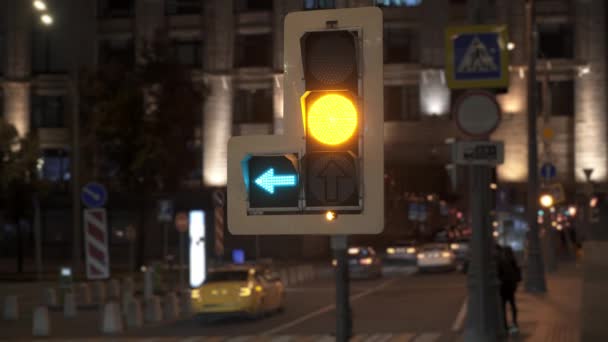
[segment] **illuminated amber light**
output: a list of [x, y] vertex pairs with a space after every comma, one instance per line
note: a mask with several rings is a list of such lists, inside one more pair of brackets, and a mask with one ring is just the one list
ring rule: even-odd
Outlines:
[[543, 207], [548, 208], [552, 206], [554, 202], [553, 196], [552, 196], [548, 194], [543, 194], [540, 198], [539, 202]]
[[307, 115], [307, 124], [310, 133], [315, 139], [324, 144], [331, 145], [338, 145], [345, 142], [351, 138], [357, 128], [358, 120], [356, 107], [351, 100], [344, 96], [337, 94], [328, 94], [322, 96], [314, 101], [308, 110]]

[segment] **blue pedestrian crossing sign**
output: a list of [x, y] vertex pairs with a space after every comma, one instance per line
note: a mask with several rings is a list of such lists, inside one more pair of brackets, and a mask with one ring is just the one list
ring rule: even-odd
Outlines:
[[450, 27], [446, 29], [446, 72], [448, 87], [454, 89], [479, 88], [508, 88], [509, 80], [508, 39], [505, 25], [476, 25], [474, 26], [466, 26]]
[[556, 176], [556, 168], [553, 164], [549, 163], [544, 163], [541, 168], [540, 173], [542, 178], [546, 180], [550, 180], [555, 178]]

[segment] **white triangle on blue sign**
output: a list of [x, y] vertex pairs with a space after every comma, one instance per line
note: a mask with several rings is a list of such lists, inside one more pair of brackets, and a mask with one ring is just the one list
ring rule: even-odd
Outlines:
[[467, 72], [471, 73], [478, 72], [488, 72], [497, 71], [498, 67], [494, 61], [487, 48], [481, 41], [477, 35], [472, 40], [461, 62], [458, 66], [458, 72]]

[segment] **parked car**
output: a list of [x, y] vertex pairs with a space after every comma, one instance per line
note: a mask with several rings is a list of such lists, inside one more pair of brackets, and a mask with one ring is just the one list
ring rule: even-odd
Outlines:
[[204, 318], [213, 319], [237, 316], [255, 318], [274, 311], [281, 311], [285, 304], [285, 288], [278, 273], [265, 266], [231, 265], [211, 270], [202, 286], [192, 291], [193, 306], [196, 312]]
[[[373, 248], [369, 246], [358, 246], [348, 248], [348, 254], [349, 274], [352, 279], [370, 278], [381, 277], [382, 275], [382, 261]], [[338, 262], [334, 259], [331, 264], [336, 267]]]
[[417, 255], [417, 263], [419, 272], [447, 270], [450, 271], [455, 270], [457, 265], [455, 254], [450, 248], [449, 244], [443, 243], [431, 243], [433, 244], [428, 244], [421, 247]]

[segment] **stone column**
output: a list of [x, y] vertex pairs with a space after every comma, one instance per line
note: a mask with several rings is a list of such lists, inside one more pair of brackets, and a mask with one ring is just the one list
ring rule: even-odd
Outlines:
[[606, 89], [606, 44], [605, 1], [599, 0], [590, 0], [586, 1], [575, 1], [575, 59], [588, 63], [589, 73], [581, 74], [575, 80], [575, 176], [577, 182], [585, 182], [585, 177], [582, 171], [585, 168], [593, 168], [593, 182], [605, 182], [607, 177], [608, 152], [606, 146], [607, 142]]

